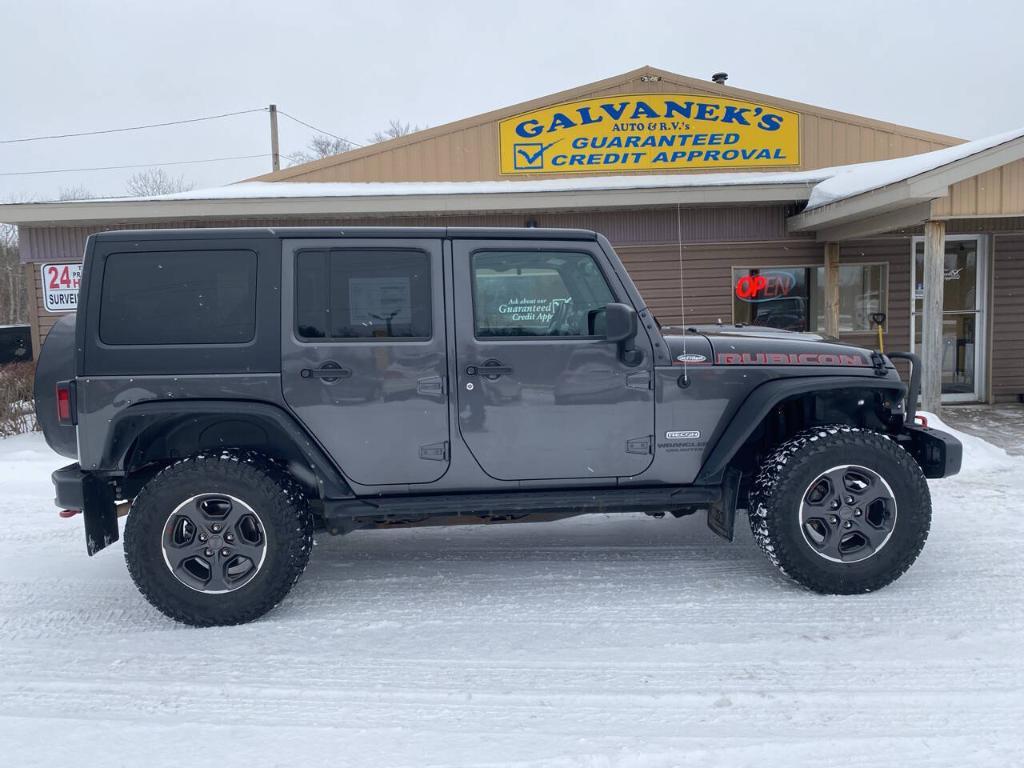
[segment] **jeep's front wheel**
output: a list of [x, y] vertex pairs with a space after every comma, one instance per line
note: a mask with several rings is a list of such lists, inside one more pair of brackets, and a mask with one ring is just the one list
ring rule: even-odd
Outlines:
[[200, 454], [170, 466], [151, 479], [133, 501], [124, 530], [124, 552], [129, 571], [140, 592], [157, 608], [172, 619], [196, 626], [240, 624], [258, 618], [280, 603], [306, 567], [312, 544], [313, 521], [305, 496], [293, 480], [269, 460], [253, 454]]
[[894, 581], [909, 568], [923, 548], [930, 527], [931, 503], [926, 479], [914, 459], [895, 442], [880, 433], [839, 425], [812, 428], [784, 443], [764, 462], [750, 492], [749, 515], [753, 535], [769, 559], [785, 574], [814, 591], [830, 594], [853, 594], [877, 590]]

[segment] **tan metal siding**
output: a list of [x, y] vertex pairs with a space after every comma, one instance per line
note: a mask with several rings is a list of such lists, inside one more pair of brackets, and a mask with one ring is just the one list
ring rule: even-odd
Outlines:
[[[644, 93], [686, 93], [737, 98], [787, 109], [801, 115], [800, 165], [790, 167], [798, 170], [906, 156], [960, 143], [959, 139], [829, 110], [645, 67], [636, 71], [413, 134], [398, 139], [258, 177], [262, 180], [318, 182], [463, 181], [506, 179], [499, 172], [498, 123], [501, 119], [545, 106], [597, 96]], [[543, 174], [543, 178], [557, 178], [560, 174]], [[725, 172], [751, 169], [721, 169]]]
[[1024, 160], [1020, 160], [952, 185], [949, 196], [932, 201], [932, 218], [940, 218], [988, 216], [1024, 216]]

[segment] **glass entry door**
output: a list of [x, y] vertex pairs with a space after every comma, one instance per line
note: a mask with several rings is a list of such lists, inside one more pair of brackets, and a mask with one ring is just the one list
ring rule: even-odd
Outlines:
[[[986, 368], [984, 333], [985, 323], [987, 272], [986, 255], [982, 238], [974, 236], [947, 236], [945, 249], [942, 338], [942, 393], [944, 402], [966, 402], [979, 401], [984, 398], [984, 376]], [[912, 305], [913, 336], [912, 349], [917, 350], [921, 343], [921, 329], [924, 292], [924, 242], [920, 237], [913, 240], [912, 283], [913, 288]]]

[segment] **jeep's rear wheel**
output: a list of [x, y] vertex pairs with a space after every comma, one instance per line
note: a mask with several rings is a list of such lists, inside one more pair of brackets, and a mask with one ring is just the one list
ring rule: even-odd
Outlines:
[[891, 583], [906, 571], [922, 550], [930, 528], [931, 504], [927, 481], [914, 459], [897, 443], [878, 433], [840, 425], [813, 428], [782, 444], [764, 463], [750, 492], [749, 519], [755, 538], [769, 559], [785, 574], [812, 590], [833, 595], [874, 591]]
[[141, 592], [154, 606], [173, 619], [197, 626], [237, 624], [258, 618], [281, 601], [304, 570], [312, 545], [312, 518], [304, 494], [292, 479], [269, 460], [255, 454], [201, 454], [168, 467], [148, 482], [133, 502], [125, 527], [124, 548], [129, 572]]

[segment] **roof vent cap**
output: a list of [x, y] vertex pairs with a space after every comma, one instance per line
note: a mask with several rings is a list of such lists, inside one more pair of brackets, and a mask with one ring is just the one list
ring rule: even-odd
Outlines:
[[711, 80], [715, 83], [719, 85], [724, 85], [728, 78], [728, 73], [724, 72], [718, 72], [711, 75]]

